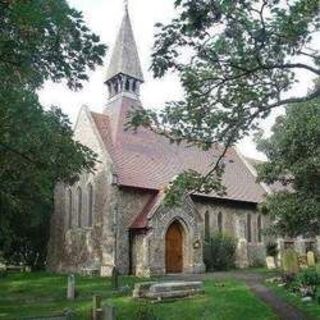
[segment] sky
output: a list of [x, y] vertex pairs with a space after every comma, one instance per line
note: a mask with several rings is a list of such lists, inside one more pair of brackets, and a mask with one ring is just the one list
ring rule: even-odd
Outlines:
[[[108, 45], [109, 49], [105, 58], [104, 66], [99, 67], [94, 71], [90, 73], [90, 81], [84, 84], [84, 89], [78, 92], [70, 91], [64, 84], [54, 84], [50, 82], [46, 83], [39, 93], [41, 103], [47, 107], [54, 105], [58, 106], [69, 116], [72, 123], [75, 122], [78, 112], [82, 105], [86, 105], [93, 111], [102, 112], [108, 98], [107, 88], [104, 84], [106, 72], [113, 44], [115, 40], [124, 12], [124, 0], [68, 0], [69, 4], [73, 7], [83, 12], [84, 18], [91, 30], [100, 36], [102, 42]], [[183, 98], [183, 93], [177, 75], [169, 74], [161, 79], [153, 79], [152, 74], [149, 70], [151, 63], [151, 55], [155, 29], [154, 26], [157, 22], [167, 23], [175, 16], [175, 12], [173, 4], [174, 0], [129, 0], [129, 10], [144, 75], [145, 81], [141, 89], [141, 99], [142, 103], [145, 108], [158, 109], [163, 107], [165, 102]], [[246, 156], [260, 159], [264, 159], [264, 155], [260, 153], [256, 150], [255, 145], [250, 137], [239, 142], [238, 146], [241, 152]], [[303, 95], [312, 82], [308, 74], [302, 72], [298, 75], [301, 81], [293, 90]], [[272, 115], [261, 124], [263, 129], [269, 132], [276, 116], [280, 114], [283, 110], [276, 110]]]

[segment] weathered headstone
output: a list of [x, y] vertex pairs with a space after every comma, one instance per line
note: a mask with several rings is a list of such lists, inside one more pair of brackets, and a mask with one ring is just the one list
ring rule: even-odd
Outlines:
[[313, 252], [312, 251], [308, 251], [307, 254], [307, 263], [309, 267], [314, 267], [315, 265], [315, 256]]
[[145, 298], [153, 300], [171, 299], [182, 298], [194, 295], [203, 293], [203, 286], [202, 282], [198, 281], [178, 281], [174, 282], [158, 282], [160, 283], [149, 282], [141, 284], [136, 284], [133, 293], [133, 297], [138, 298]]
[[103, 320], [116, 320], [116, 311], [114, 306], [109, 305], [105, 305], [104, 307], [103, 305], [103, 312], [104, 316]]
[[300, 255], [302, 256], [298, 256], [298, 260], [299, 268], [302, 269], [306, 269], [308, 268], [307, 257], [306, 255]]
[[101, 308], [101, 296], [97, 295], [94, 295], [93, 298], [93, 310], [95, 310]]
[[116, 291], [117, 289], [118, 291], [119, 285], [119, 279], [118, 272], [115, 266], [112, 271], [112, 289]]
[[102, 320], [103, 318], [103, 312], [101, 308], [101, 296], [97, 295], [94, 295], [93, 298], [92, 315], [92, 319], [95, 320]]
[[284, 251], [282, 259], [282, 265], [284, 272], [288, 273], [292, 273], [295, 274], [299, 272], [299, 268], [298, 257], [297, 253], [292, 249], [290, 248]]
[[266, 257], [266, 263], [268, 270], [272, 270], [276, 269], [275, 258], [273, 256], [270, 256]]
[[68, 277], [67, 295], [67, 299], [70, 300], [74, 300], [75, 298], [75, 276], [72, 274], [71, 273]]

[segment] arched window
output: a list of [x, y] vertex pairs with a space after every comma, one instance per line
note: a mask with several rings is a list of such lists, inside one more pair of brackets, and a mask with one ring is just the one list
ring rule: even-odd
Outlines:
[[210, 218], [209, 213], [207, 210], [205, 213], [205, 240], [209, 240], [210, 238]]
[[257, 220], [257, 228], [258, 242], [262, 242], [262, 219], [261, 215], [258, 215]]
[[221, 233], [223, 232], [223, 217], [222, 212], [219, 212], [218, 215], [217, 219], [218, 221], [217, 220], [218, 228], [218, 232]]
[[247, 239], [248, 243], [252, 242], [252, 237], [251, 222], [251, 214], [247, 214]]
[[135, 92], [136, 92], [137, 86], [136, 85], [136, 81], [133, 81], [132, 86], [132, 91]]
[[78, 227], [81, 227], [82, 211], [82, 191], [80, 187], [78, 187], [77, 192], [78, 208]]
[[126, 91], [130, 91], [130, 83], [129, 79], [127, 79], [125, 85], [125, 89]]
[[70, 189], [68, 189], [68, 215], [67, 220], [69, 230], [71, 227], [72, 229], [72, 224], [73, 208], [73, 199], [72, 190]]
[[93, 223], [93, 187], [91, 183], [88, 186], [88, 226], [91, 227]]
[[114, 84], [114, 89], [116, 95], [119, 91], [119, 85], [118, 81]]

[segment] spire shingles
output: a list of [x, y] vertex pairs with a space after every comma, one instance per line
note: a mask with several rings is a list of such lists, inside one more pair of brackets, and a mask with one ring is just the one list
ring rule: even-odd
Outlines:
[[125, 14], [122, 21], [121, 25], [112, 54], [109, 66], [107, 73], [107, 80], [109, 80], [115, 76], [119, 74], [123, 74], [129, 76], [142, 82], [144, 81], [140, 62], [137, 48], [128, 11], [128, 8], [126, 4], [125, 9]]

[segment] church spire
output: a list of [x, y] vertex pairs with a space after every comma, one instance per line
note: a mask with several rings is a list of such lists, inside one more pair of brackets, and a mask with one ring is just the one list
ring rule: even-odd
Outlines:
[[111, 57], [109, 66], [107, 72], [107, 78], [106, 83], [109, 88], [110, 96], [113, 96], [125, 91], [139, 95], [139, 86], [144, 80], [135, 40], [128, 10], [128, 0], [124, 1], [125, 7], [125, 13], [116, 40]]

